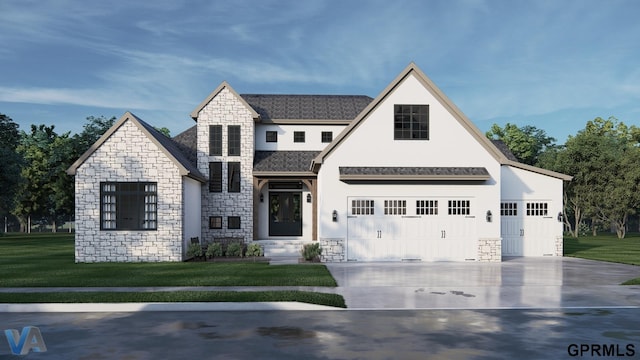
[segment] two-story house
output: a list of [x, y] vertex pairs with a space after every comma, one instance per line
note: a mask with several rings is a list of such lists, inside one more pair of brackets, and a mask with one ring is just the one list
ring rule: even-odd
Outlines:
[[190, 238], [197, 237], [205, 241], [231, 237], [262, 243], [268, 255], [296, 255], [303, 243], [318, 241], [323, 248], [323, 261], [390, 261], [413, 260], [436, 261], [500, 261], [502, 256], [562, 256], [562, 183], [572, 177], [519, 163], [502, 143], [488, 140], [413, 62], [374, 99], [367, 96], [313, 95], [240, 95], [224, 81], [190, 113], [197, 124], [170, 140], [132, 114], [126, 113], [99, 141], [70, 167], [68, 173], [76, 177], [76, 261], [182, 261]]

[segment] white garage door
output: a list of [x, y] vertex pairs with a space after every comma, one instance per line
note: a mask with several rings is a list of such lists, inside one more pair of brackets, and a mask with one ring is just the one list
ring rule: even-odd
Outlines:
[[549, 210], [551, 203], [550, 201], [507, 201], [501, 203], [501, 221], [502, 255], [507, 256], [552, 256], [555, 252], [555, 239], [553, 233], [553, 229], [555, 225], [555, 219], [550, 215]]
[[477, 256], [476, 220], [473, 214], [473, 198], [444, 198], [406, 197], [402, 198], [384, 197], [359, 197], [348, 199], [348, 222], [347, 259], [353, 261], [396, 261], [413, 259], [428, 261], [454, 261], [475, 260]]

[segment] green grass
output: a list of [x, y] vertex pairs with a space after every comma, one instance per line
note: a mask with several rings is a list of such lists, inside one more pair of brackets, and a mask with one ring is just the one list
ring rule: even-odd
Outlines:
[[633, 233], [628, 235], [623, 239], [619, 239], [613, 234], [602, 234], [594, 237], [588, 236], [577, 238], [565, 237], [564, 242], [564, 256], [576, 257], [594, 260], [613, 262], [636, 265], [640, 265], [640, 234]]
[[267, 291], [245, 292], [221, 291], [177, 291], [175, 292], [60, 292], [38, 293], [0, 293], [0, 303], [112, 303], [135, 302], [281, 302], [285, 301], [300, 302], [337, 307], [346, 308], [344, 298], [338, 294], [319, 293], [300, 291]]
[[[597, 236], [588, 236], [577, 238], [569, 237], [565, 237], [564, 242], [564, 255], [572, 257], [634, 265], [640, 265], [640, 233], [627, 234], [624, 239], [619, 239], [613, 234], [601, 234]], [[640, 278], [635, 278], [625, 282], [621, 285], [640, 285]]]
[[335, 287], [337, 284], [325, 266], [320, 264], [290, 265], [271, 266], [267, 263], [214, 263], [210, 262], [112, 263], [74, 264], [74, 243], [73, 236], [68, 234], [26, 234], [0, 236], [0, 287], [109, 287], [132, 286], [320, 286]]
[[[74, 239], [72, 234], [16, 234], [0, 236], [0, 287], [130, 287], [181, 286], [293, 286], [333, 287], [338, 286], [325, 266], [320, 264], [290, 265], [271, 266], [267, 263], [216, 263], [210, 262], [114, 263], [75, 264], [74, 259]], [[0, 293], [0, 303], [62, 302], [66, 303], [87, 302], [236, 302], [293, 301], [340, 307], [346, 307], [341, 295], [298, 291], [258, 291], [244, 292], [222, 291], [177, 291], [173, 292], [64, 292], [28, 293]]]

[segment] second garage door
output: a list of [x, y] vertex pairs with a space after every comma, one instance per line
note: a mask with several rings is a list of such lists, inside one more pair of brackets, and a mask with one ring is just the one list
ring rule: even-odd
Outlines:
[[348, 221], [347, 258], [351, 261], [391, 261], [412, 260], [435, 261], [456, 261], [475, 260], [477, 256], [476, 220], [473, 209], [473, 198], [405, 197], [356, 197], [348, 199]]

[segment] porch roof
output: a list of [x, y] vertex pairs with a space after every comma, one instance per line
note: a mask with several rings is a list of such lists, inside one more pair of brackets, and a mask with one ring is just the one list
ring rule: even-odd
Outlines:
[[253, 168], [254, 174], [258, 173], [308, 173], [314, 175], [310, 168], [312, 160], [321, 152], [317, 151], [255, 151], [254, 158], [254, 164]]

